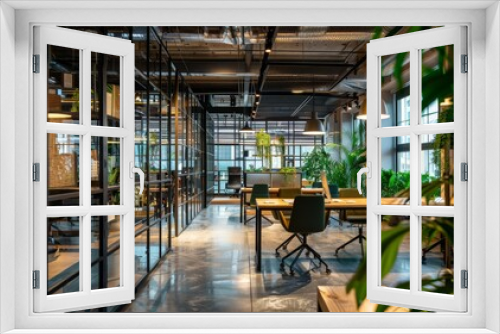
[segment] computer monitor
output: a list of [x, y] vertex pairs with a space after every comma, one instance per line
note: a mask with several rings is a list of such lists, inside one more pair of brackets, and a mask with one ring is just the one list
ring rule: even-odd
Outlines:
[[327, 200], [331, 200], [332, 199], [326, 176], [326, 172], [325, 171], [321, 171], [321, 181], [324, 194], [326, 196]]

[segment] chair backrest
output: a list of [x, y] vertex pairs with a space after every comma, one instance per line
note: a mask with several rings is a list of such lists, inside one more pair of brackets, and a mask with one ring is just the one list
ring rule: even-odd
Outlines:
[[342, 198], [358, 198], [362, 197], [362, 194], [361, 196], [356, 188], [339, 188], [339, 197]]
[[241, 187], [241, 167], [228, 167], [228, 185], [240, 185]]
[[270, 197], [269, 192], [269, 186], [266, 184], [255, 184], [252, 189], [251, 197], [250, 202], [251, 206], [256, 204], [256, 199], [259, 198], [268, 198]]
[[[338, 185], [334, 184], [328, 184], [328, 186], [331, 196], [331, 198], [338, 198], [339, 196], [339, 189]], [[314, 182], [312, 185], [313, 188], [323, 188], [323, 186], [322, 182]], [[343, 189], [347, 189], [349, 188], [345, 188]], [[349, 196], [344, 196], [347, 197]]]
[[299, 195], [301, 195], [301, 188], [280, 188], [278, 192], [278, 198], [292, 198], [292, 199]]
[[325, 200], [323, 196], [309, 195], [300, 195], [295, 198], [293, 207], [288, 228], [287, 228], [289, 232], [302, 233], [306, 234], [320, 232], [326, 228], [325, 211]]

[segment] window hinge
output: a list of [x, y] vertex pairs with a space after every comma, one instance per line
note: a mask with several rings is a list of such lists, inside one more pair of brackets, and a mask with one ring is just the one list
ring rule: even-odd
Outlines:
[[40, 73], [40, 55], [38, 54], [34, 54], [33, 57], [33, 73]]
[[464, 55], [466, 54], [462, 55], [461, 56], [461, 73], [468, 73], [468, 55]]
[[466, 270], [461, 270], [461, 288], [463, 289], [467, 289], [468, 287], [468, 271]]
[[461, 181], [468, 181], [468, 164], [466, 163], [461, 163]]
[[32, 173], [33, 173], [32, 177], [33, 181], [38, 182], [40, 181], [40, 164], [38, 163], [34, 163], [33, 166]]
[[32, 278], [33, 282], [32, 285], [33, 289], [40, 289], [40, 271], [38, 270], [34, 270], [32, 274]]

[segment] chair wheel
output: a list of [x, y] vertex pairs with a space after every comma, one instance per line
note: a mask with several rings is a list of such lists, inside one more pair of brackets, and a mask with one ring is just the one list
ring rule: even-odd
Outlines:
[[309, 256], [310, 254], [310, 252], [308, 251], [306, 251], [306, 256]]
[[331, 274], [331, 271], [328, 267], [326, 270], [326, 274], [329, 274], [327, 275]]
[[295, 274], [296, 273], [292, 270], [290, 270], [290, 276], [294, 276]]
[[277, 250], [275, 254], [276, 257], [280, 257], [280, 254]]

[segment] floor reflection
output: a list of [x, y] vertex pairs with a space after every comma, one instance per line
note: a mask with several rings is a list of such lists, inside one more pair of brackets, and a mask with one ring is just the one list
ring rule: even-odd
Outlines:
[[[361, 259], [361, 251], [357, 241], [340, 252], [338, 257], [334, 256], [334, 249], [357, 234], [357, 227], [346, 224], [340, 225], [333, 220], [324, 233], [317, 234], [310, 237], [310, 242], [326, 261], [332, 270], [330, 276], [325, 273], [324, 266], [320, 271], [311, 260], [302, 255], [294, 277], [282, 272], [279, 266], [280, 258], [275, 256], [274, 248], [289, 236], [278, 221], [274, 225], [264, 222], [263, 233], [263, 273], [255, 273], [254, 252], [254, 220], [245, 226], [239, 223], [239, 207], [234, 205], [212, 205], [201, 213], [181, 236], [173, 240], [174, 251], [165, 256], [136, 293], [136, 299], [120, 311], [127, 312], [317, 312], [316, 287], [321, 285], [344, 286], [356, 270]], [[409, 263], [408, 259], [400, 258], [396, 266], [406, 267]], [[289, 252], [299, 244], [294, 240], [288, 247]], [[394, 274], [390, 279], [399, 280], [408, 278]], [[434, 261], [430, 260], [428, 266], [432, 266]], [[288, 251], [281, 251], [282, 257]], [[403, 248], [409, 247], [405, 242]]]

